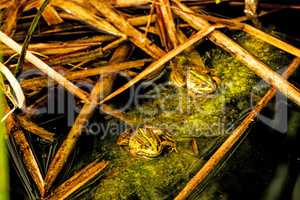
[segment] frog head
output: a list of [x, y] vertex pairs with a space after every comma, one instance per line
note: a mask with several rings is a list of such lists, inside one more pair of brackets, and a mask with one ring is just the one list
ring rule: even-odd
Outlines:
[[217, 87], [215, 80], [208, 74], [199, 72], [197, 70], [191, 69], [189, 70], [188, 70], [186, 78], [186, 86], [190, 94], [191, 93], [192, 93], [196, 95], [202, 95], [214, 93], [216, 91]]

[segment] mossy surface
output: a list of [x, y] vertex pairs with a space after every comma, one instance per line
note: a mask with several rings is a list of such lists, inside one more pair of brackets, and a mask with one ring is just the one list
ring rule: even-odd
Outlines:
[[[258, 82], [259, 80], [253, 72], [240, 62], [218, 48], [210, 50], [205, 56], [206, 64], [213, 70], [213, 75], [218, 77], [222, 80], [218, 90], [214, 95], [203, 97], [189, 97], [185, 88], [176, 88], [166, 84], [157, 86], [154, 90], [150, 91], [149, 95], [154, 95], [156, 98], [145, 103], [141, 106], [128, 112], [129, 116], [137, 121], [137, 124], [149, 124], [156, 127], [167, 128], [179, 140], [192, 136], [196, 137], [203, 136], [217, 136], [227, 134], [226, 130], [250, 107], [250, 102], [254, 103], [264, 90], [263, 87], [263, 82]], [[250, 36], [243, 34], [239, 34], [234, 36], [237, 41], [254, 56], [258, 58], [269, 66], [276, 70], [288, 65], [288, 59], [281, 51], [277, 50], [273, 47]]]
[[[97, 149], [94, 154], [104, 153], [104, 159], [111, 161], [110, 168], [92, 193], [93, 199], [168, 199], [175, 195], [203, 164], [206, 158], [214, 147], [227, 137], [228, 130], [236, 125], [240, 118], [250, 108], [250, 94], [254, 94], [254, 103], [265, 90], [262, 86], [263, 83], [257, 84], [260, 80], [246, 67], [238, 61], [220, 49], [216, 48], [211, 50], [204, 56], [207, 65], [213, 69], [213, 73], [221, 79], [222, 83], [215, 95], [203, 98], [187, 97], [187, 91], [183, 88], [179, 89], [169, 85], [159, 85], [159, 97], [145, 102], [138, 107], [128, 111], [128, 115], [132, 118], [139, 124], [147, 124], [158, 127], [164, 128], [168, 131], [173, 134], [177, 141], [178, 152], [170, 152], [166, 151], [160, 156], [154, 159], [149, 159], [135, 158], [130, 155], [126, 147], [121, 147], [115, 144], [116, 134], [97, 143]], [[271, 67], [275, 70], [287, 66], [288, 62], [287, 56], [273, 47], [244, 34], [238, 34], [233, 36], [237, 42], [255, 56]], [[198, 145], [199, 153], [195, 154], [191, 147], [191, 144], [189, 140], [191, 136], [196, 137]], [[213, 193], [217, 190], [217, 185], [204, 199], [214, 199]], [[154, 90], [147, 93], [153, 94]]]

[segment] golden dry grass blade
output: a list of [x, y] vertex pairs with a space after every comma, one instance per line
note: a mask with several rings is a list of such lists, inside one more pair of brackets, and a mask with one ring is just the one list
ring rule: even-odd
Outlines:
[[[198, 15], [209, 21], [216, 22], [214, 23], [224, 24], [224, 27], [228, 26], [230, 28], [239, 29], [259, 39], [276, 47], [291, 54], [295, 56], [300, 57], [300, 49], [271, 35], [260, 30], [250, 25], [243, 23], [239, 23], [248, 19], [245, 17], [240, 17], [232, 19], [225, 19], [217, 17], [204, 15]], [[258, 16], [269, 14], [269, 12], [265, 12]], [[271, 13], [275, 12], [276, 11], [272, 11]]]
[[103, 31], [110, 34], [118, 36], [125, 37], [125, 36], [105, 20], [95, 15], [89, 10], [76, 3], [71, 1], [59, 0], [52, 0], [50, 5], [52, 5], [66, 11], [66, 12], [71, 13], [75, 16], [80, 20], [101, 31]]
[[21, 115], [17, 115], [17, 118], [20, 124], [23, 128], [24, 129], [40, 137], [41, 138], [50, 142], [53, 142], [55, 134], [50, 132], [34, 123], [31, 121], [26, 117]]
[[[272, 3], [259, 3], [258, 6], [259, 8], [268, 9], [300, 9], [300, 4], [298, 3], [291, 4], [293, 3], [286, 4]], [[244, 2], [230, 2], [229, 0], [228, 4], [232, 6], [244, 6]]]
[[[30, 52], [27, 52], [25, 58], [26, 60], [30, 62], [43, 72], [48, 75], [51, 79], [55, 80], [56, 82], [64, 87], [71, 93], [77, 96], [81, 99], [87, 102], [89, 102], [86, 92], [80, 89], [61, 75], [54, 70], [41, 60], [35, 56]], [[0, 30], [0, 40], [5, 44], [15, 51], [20, 54], [22, 49], [22, 47], [2, 32]]]
[[116, 7], [130, 7], [139, 6], [147, 4], [151, 2], [150, 0], [109, 0], [110, 3]]
[[163, 17], [162, 12], [160, 8], [159, 4], [155, 3], [158, 0], [154, 0], [154, 6], [156, 11], [157, 18], [156, 22], [155, 27], [157, 31], [156, 31], [159, 36], [163, 47], [167, 49], [169, 48], [169, 41], [167, 37], [167, 31], [163, 21]]
[[51, 57], [45, 60], [48, 64], [52, 66], [55, 65], [60, 65], [77, 63], [85, 61], [89, 61], [94, 60], [100, 58], [104, 56], [103, 49], [102, 47], [98, 47], [98, 48], [88, 51], [81, 51], [73, 52], [69, 54], [65, 54]]
[[208, 27], [208, 28], [198, 32], [194, 35], [189, 38], [186, 42], [178, 46], [177, 48], [170, 51], [158, 60], [154, 62], [150, 65], [144, 70], [131, 80], [120, 88], [113, 92], [100, 102], [100, 104], [101, 104], [107, 101], [121, 93], [153, 72], [158, 69], [165, 64], [170, 60], [180, 53], [194, 44], [203, 38], [211, 33], [211, 32], [216, 28], [212, 26]]
[[24, 4], [26, 3], [26, 0], [12, 0], [9, 4], [9, 6], [5, 9], [4, 16], [3, 24], [1, 28], [2, 31], [6, 34], [10, 36], [12, 36], [13, 35], [16, 28], [17, 19], [20, 13], [22, 12]]
[[9, 0], [1, 0], [0, 3], [0, 8], [1, 10], [4, 9], [8, 8], [12, 3], [15, 3], [13, 1]]
[[[88, 69], [80, 70], [72, 72], [65, 73], [64, 76], [69, 80], [81, 79], [86, 78], [92, 76], [99, 75], [107, 73], [114, 73], [119, 72], [126, 69], [137, 68], [144, 66], [146, 62], [151, 61], [146, 59], [142, 59], [142, 60], [131, 61], [119, 63], [111, 64], [99, 67]], [[25, 90], [32, 90], [37, 87], [39, 88], [43, 87], [50, 86], [47, 79], [43, 78], [32, 78], [34, 79], [23, 80], [21, 83], [21, 87]]]
[[[298, 88], [297, 88], [268, 67], [268, 66], [258, 60], [239, 45], [220, 31], [217, 30], [210, 34], [209, 39], [216, 44], [234, 56], [243, 63], [250, 69], [258, 76], [268, 83], [277, 88], [282, 94], [290, 99], [298, 105], [300, 105], [300, 92]], [[202, 18], [198, 16], [190, 9], [183, 4], [175, 0], [173, 0], [177, 7], [173, 9], [174, 12], [193, 27], [198, 30], [205, 28], [210, 25], [207, 21]]]
[[176, 48], [179, 43], [177, 37], [176, 29], [173, 17], [169, 0], [158, 0], [158, 2], [160, 5], [159, 7], [161, 11], [164, 23], [164, 25], [167, 31], [166, 30], [169, 40], [171, 41], [173, 48]]
[[24, 164], [26, 165], [27, 170], [31, 176], [35, 183], [41, 195], [45, 194], [44, 193], [44, 189], [45, 183], [41, 174], [40, 170], [33, 152], [32, 151], [30, 145], [29, 145], [24, 133], [21, 131], [19, 130], [15, 132], [13, 136], [16, 143], [19, 147], [22, 154]]
[[103, 0], [99, 1], [100, 0], [90, 0], [91, 4], [110, 22], [116, 26], [122, 33], [126, 34], [131, 41], [140, 48], [152, 57], [157, 59], [161, 57], [161, 56], [165, 54], [166, 53], [162, 50], [147, 38], [141, 32], [136, 29], [122, 16], [117, 13], [114, 9], [107, 1]]
[[[48, 171], [45, 178], [46, 186], [46, 191], [48, 191], [61, 171], [67, 160], [70, 154], [74, 148], [78, 139], [82, 132], [84, 127], [86, 126], [86, 123], [92, 115], [94, 111], [97, 106], [99, 101], [111, 91], [112, 85], [115, 78], [114, 74], [108, 75], [102, 75], [95, 85], [91, 92], [90, 97], [91, 100], [90, 103], [85, 103], [82, 108], [73, 125], [70, 131], [58, 150], [50, 164]], [[129, 47], [127, 46], [120, 46], [114, 53], [111, 59], [111, 62], [119, 62], [125, 59], [128, 55]]]
[[[115, 37], [108, 35], [102, 35], [100, 36], [96, 36], [89, 38], [85, 39], [81, 39], [72, 41], [64, 42], [39, 43], [31, 44], [29, 46], [29, 50], [32, 51], [38, 52], [44, 55], [49, 55], [66, 54], [77, 51], [85, 49], [95, 45], [99, 45], [103, 42], [112, 41]], [[16, 52], [12, 50], [6, 46], [0, 44], [0, 48], [3, 50], [3, 54], [7, 56], [9, 56], [15, 53]]]
[[71, 80], [85, 78], [91, 76], [99, 75], [109, 73], [115, 73], [126, 69], [137, 68], [144, 66], [147, 60], [141, 59], [143, 60], [131, 61], [120, 63], [110, 64], [110, 65], [94, 68], [91, 69], [81, 70], [75, 72], [71, 72], [66, 74], [66, 78], [70, 79]]
[[[45, 9], [42, 15], [44, 19], [47, 23], [49, 25], [55, 25], [63, 22], [62, 18], [59, 15], [55, 9], [56, 8], [54, 8], [50, 5], [48, 5]], [[43, 0], [39, 0], [39, 4], [41, 5]]]
[[75, 174], [55, 189], [49, 196], [45, 197], [45, 200], [60, 200], [68, 198], [69, 196], [83, 186], [88, 182], [94, 178], [106, 168], [109, 163], [110, 162], [104, 161], [100, 161], [102, 162], [93, 162], [88, 165]]
[[152, 23], [156, 21], [156, 15], [154, 14], [150, 15], [140, 16], [129, 18], [128, 21], [132, 26], [140, 26], [145, 25], [149, 22]]
[[[145, 33], [144, 32], [145, 36], [146, 38], [147, 36], [148, 30], [151, 24], [151, 19], [154, 12], [155, 6], [154, 8], [154, 4], [156, 1], [157, 0], [153, 0], [150, 11], [149, 10], [149, 15], [146, 26]], [[128, 22], [132, 24], [130, 21]]]
[[[14, 115], [9, 115], [6, 120], [6, 125], [8, 132], [9, 137], [12, 137], [16, 143], [19, 149], [24, 163], [26, 167], [28, 172], [31, 176], [39, 191], [42, 196], [44, 192], [45, 183], [38, 165], [37, 161], [24, 133], [16, 122]], [[8, 106], [6, 104], [6, 110], [8, 110]]]
[[[153, 26], [150, 26], [147, 31], [146, 29], [146, 27], [139, 27], [139, 29], [146, 32], [146, 31], [149, 33], [150, 33], [160, 36], [160, 32], [157, 30], [159, 29]], [[162, 42], [162, 46], [166, 47], [164, 46], [166, 46], [165, 41], [164, 39], [160, 38], [161, 42]]]
[[[186, 199], [191, 192], [210, 174], [220, 162], [229, 152], [236, 143], [245, 133], [251, 123], [262, 109], [266, 106], [276, 93], [276, 88], [273, 87], [263, 96], [257, 104], [247, 116], [241, 123], [230, 135], [225, 141], [217, 150], [205, 164], [197, 173], [186, 185], [180, 192], [176, 197], [175, 200], [181, 200]], [[300, 64], [300, 58], [293, 59], [293, 61], [282, 75], [285, 78], [287, 78], [293, 74]]]

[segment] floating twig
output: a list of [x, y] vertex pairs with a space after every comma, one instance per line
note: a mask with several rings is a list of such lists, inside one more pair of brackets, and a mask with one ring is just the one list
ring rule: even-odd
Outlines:
[[45, 200], [58, 200], [65, 199], [80, 188], [93, 179], [107, 167], [108, 163], [107, 161], [103, 161], [99, 162], [96, 161], [91, 163], [82, 169], [67, 180], [64, 182], [53, 191], [49, 196], [45, 197]]
[[[31, 176], [39, 191], [42, 196], [44, 192], [45, 183], [40, 170], [39, 167], [38, 163], [30, 146], [25, 135], [16, 122], [16, 120], [14, 116], [13, 115], [9, 115], [6, 120], [6, 126], [8, 131], [8, 135], [13, 138], [18, 146], [22, 156], [23, 161], [26, 167], [28, 172]], [[6, 110], [8, 110], [8, 106], [6, 104]]]
[[45, 140], [50, 141], [48, 142], [53, 142], [55, 134], [50, 132], [34, 123], [35, 122], [30, 121], [26, 116], [21, 115], [17, 115], [17, 118], [20, 124], [23, 128], [31, 133], [36, 135]]

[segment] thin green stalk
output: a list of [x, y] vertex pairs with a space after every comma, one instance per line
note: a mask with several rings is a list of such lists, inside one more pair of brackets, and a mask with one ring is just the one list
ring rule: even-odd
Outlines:
[[[9, 181], [8, 174], [9, 176], [7, 161], [7, 152], [5, 140], [6, 133], [5, 122], [0, 122], [0, 199], [3, 200], [9, 199], [8, 196], [8, 189]], [[4, 95], [2, 91], [0, 89], [0, 118], [1, 120], [4, 115]], [[0, 82], [3, 82], [2, 76], [0, 73]]]
[[32, 35], [36, 28], [40, 18], [41, 17], [43, 12], [47, 6], [49, 4], [50, 0], [44, 0], [44, 1], [38, 10], [38, 11], [33, 20], [31, 24], [25, 39], [23, 45], [20, 57], [19, 56], [18, 62], [16, 66], [15, 73], [17, 77], [22, 71], [25, 57]]

